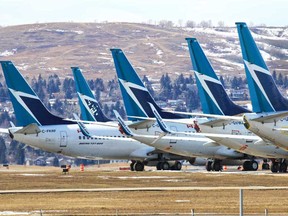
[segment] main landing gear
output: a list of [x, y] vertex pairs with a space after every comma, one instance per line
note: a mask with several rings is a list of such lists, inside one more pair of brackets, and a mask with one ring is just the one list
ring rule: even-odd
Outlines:
[[208, 161], [206, 164], [206, 170], [209, 171], [221, 171], [222, 169], [222, 165], [220, 160], [215, 160], [213, 161]]
[[157, 167], [156, 165], [157, 170], [180, 170], [182, 169], [182, 165], [181, 162], [177, 161], [175, 161], [175, 163], [171, 166], [169, 162], [167, 161], [163, 161], [165, 162], [158, 162]]
[[287, 164], [285, 159], [283, 159], [279, 161], [275, 160], [272, 160], [271, 171], [274, 173], [280, 172], [281, 173], [286, 173], [287, 171]]
[[245, 161], [243, 164], [243, 171], [257, 171], [258, 169], [258, 162], [254, 160], [250, 160], [252, 161]]
[[[167, 161], [160, 161], [162, 162], [158, 162], [156, 166], [157, 170], [181, 170], [182, 168], [182, 163], [176, 160], [174, 164], [172, 164]], [[133, 171], [144, 171], [144, 168], [145, 164], [143, 162], [139, 161], [132, 160], [131, 164], [130, 165], [130, 170]]]
[[134, 161], [134, 159], [130, 165], [130, 170], [133, 171], [144, 171], [144, 163], [140, 161]]

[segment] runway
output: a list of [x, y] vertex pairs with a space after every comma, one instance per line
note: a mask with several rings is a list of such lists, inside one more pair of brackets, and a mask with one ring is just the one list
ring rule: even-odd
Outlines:
[[288, 186], [282, 186], [284, 187], [278, 186], [273, 187], [259, 186], [247, 186], [245, 187], [135, 187], [129, 188], [125, 187], [121, 188], [83, 188], [61, 189], [40, 189], [18, 190], [2, 190], [1, 189], [0, 194], [10, 194], [31, 193], [56, 193], [77, 192], [105, 192], [126, 191], [204, 191], [231, 190], [241, 190], [239, 189], [248, 190], [287, 190]]

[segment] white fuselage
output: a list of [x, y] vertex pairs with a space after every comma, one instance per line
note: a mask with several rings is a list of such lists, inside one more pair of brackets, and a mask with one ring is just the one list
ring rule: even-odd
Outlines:
[[[69, 125], [61, 125], [39, 126], [41, 132], [37, 134], [30, 134], [16, 133], [21, 128], [10, 128], [9, 130], [13, 135], [15, 140], [26, 144], [33, 147], [39, 148], [46, 151], [58, 153], [69, 156], [88, 159], [127, 159], [142, 160], [146, 158], [157, 158], [156, 154], [149, 156], [147, 154], [156, 149], [129, 138], [127, 138], [121, 134], [117, 128], [94, 125], [86, 125], [87, 129], [94, 135], [103, 136], [107, 136], [107, 139], [90, 138], [83, 136], [77, 124], [71, 124]], [[118, 138], [118, 140], [112, 140], [108, 138], [111, 137]]]
[[[237, 158], [242, 158], [244, 155], [235, 151], [235, 150], [215, 143], [214, 141], [208, 138], [201, 136], [198, 137], [186, 135], [180, 135], [174, 134], [164, 136], [160, 139], [155, 138], [160, 135], [162, 132], [157, 123], [156, 123], [149, 127], [151, 128], [132, 130], [140, 136], [134, 136], [133, 138], [141, 142], [154, 147], [161, 150], [175, 154], [191, 157], [202, 157], [218, 159], [224, 159], [228, 158], [232, 159]], [[167, 126], [174, 131], [184, 131], [196, 134], [195, 133], [195, 130], [185, 124], [167, 122]], [[143, 137], [140, 135], [144, 135]]]
[[[239, 157], [240, 154], [235, 152], [235, 151], [250, 155], [257, 157], [268, 158], [288, 158], [288, 152], [270, 143], [266, 143], [259, 137], [255, 135], [253, 139], [235, 138], [208, 137], [198, 137], [186, 135], [178, 135], [174, 140], [172, 135], [168, 135], [155, 142], [153, 138], [148, 139], [137, 137], [136, 139], [151, 146], [176, 154], [194, 156], [194, 157], [199, 156], [211, 158], [232, 158]], [[251, 132], [244, 127], [243, 123], [234, 121], [224, 126], [212, 127], [201, 123], [208, 122], [207, 118], [197, 118], [201, 132], [205, 133], [222, 134], [241, 135], [254, 136]], [[195, 133], [193, 119], [181, 119], [182, 123], [166, 122], [167, 126], [171, 129], [175, 131], [191, 133]], [[162, 132], [156, 122], [151, 128], [143, 130], [134, 130], [134, 133], [156, 135]], [[183, 122], [187, 122], [187, 124], [183, 124]], [[221, 144], [219, 146], [215, 143]]]
[[[246, 154], [251, 155], [258, 157], [269, 158], [288, 158], [288, 152], [268, 142], [263, 141], [261, 138], [255, 135], [254, 139], [227, 138], [219, 138], [206, 136], [211, 139], [226, 146]], [[245, 128], [242, 122], [231, 122], [223, 127], [212, 127], [204, 125], [201, 125], [201, 132], [207, 133], [220, 134], [248, 135], [251, 136], [255, 134]]]

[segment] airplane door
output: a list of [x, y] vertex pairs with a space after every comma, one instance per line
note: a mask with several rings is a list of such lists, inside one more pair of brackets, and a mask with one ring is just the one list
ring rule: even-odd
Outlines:
[[67, 145], [67, 132], [65, 131], [60, 131], [60, 147], [66, 147]]
[[[172, 144], [176, 144], [177, 142], [177, 140], [175, 139], [170, 139], [170, 142], [168, 143]], [[174, 126], [170, 126], [170, 129], [173, 131], [179, 131], [176, 129], [178, 128]], [[174, 136], [178, 136], [176, 134], [172, 134]]]

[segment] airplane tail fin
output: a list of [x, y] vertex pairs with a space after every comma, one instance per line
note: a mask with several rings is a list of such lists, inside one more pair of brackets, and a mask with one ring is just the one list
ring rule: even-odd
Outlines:
[[215, 72], [206, 56], [196, 38], [186, 38], [188, 44], [189, 50], [197, 85], [201, 103], [202, 107], [203, 113], [207, 114], [224, 115], [238, 115], [236, 114], [251, 112], [240, 106], [235, 104], [229, 97], [226, 92], [222, 84], [219, 80]]
[[246, 75], [249, 88], [250, 95], [254, 112], [265, 112], [282, 111], [288, 109], [288, 100], [282, 96], [278, 89], [274, 80], [256, 44], [246, 23], [242, 22], [237, 22], [236, 24], [242, 52], [242, 56], [244, 61]]
[[[167, 112], [163, 110], [158, 106], [149, 92], [130, 63], [121, 49], [111, 49], [112, 54], [120, 87], [122, 93], [124, 104], [126, 110], [127, 116], [152, 117], [154, 117], [153, 113], [149, 104], [150, 103], [152, 104], [162, 117], [167, 119], [182, 118], [179, 115]], [[130, 120], [135, 120], [134, 118], [130, 118]]]
[[44, 105], [39, 98], [26, 81], [11, 61], [0, 61], [6, 82], [9, 92], [12, 104], [13, 104], [15, 114], [17, 123], [16, 122], [16, 126], [26, 126], [30, 124], [35, 123], [38, 125], [66, 124], [71, 123], [63, 119], [50, 113]]
[[103, 112], [98, 102], [95, 98], [91, 90], [82, 73], [79, 67], [71, 67], [73, 74], [75, 82], [77, 92], [81, 111], [82, 119], [88, 121], [106, 122], [111, 121]]

